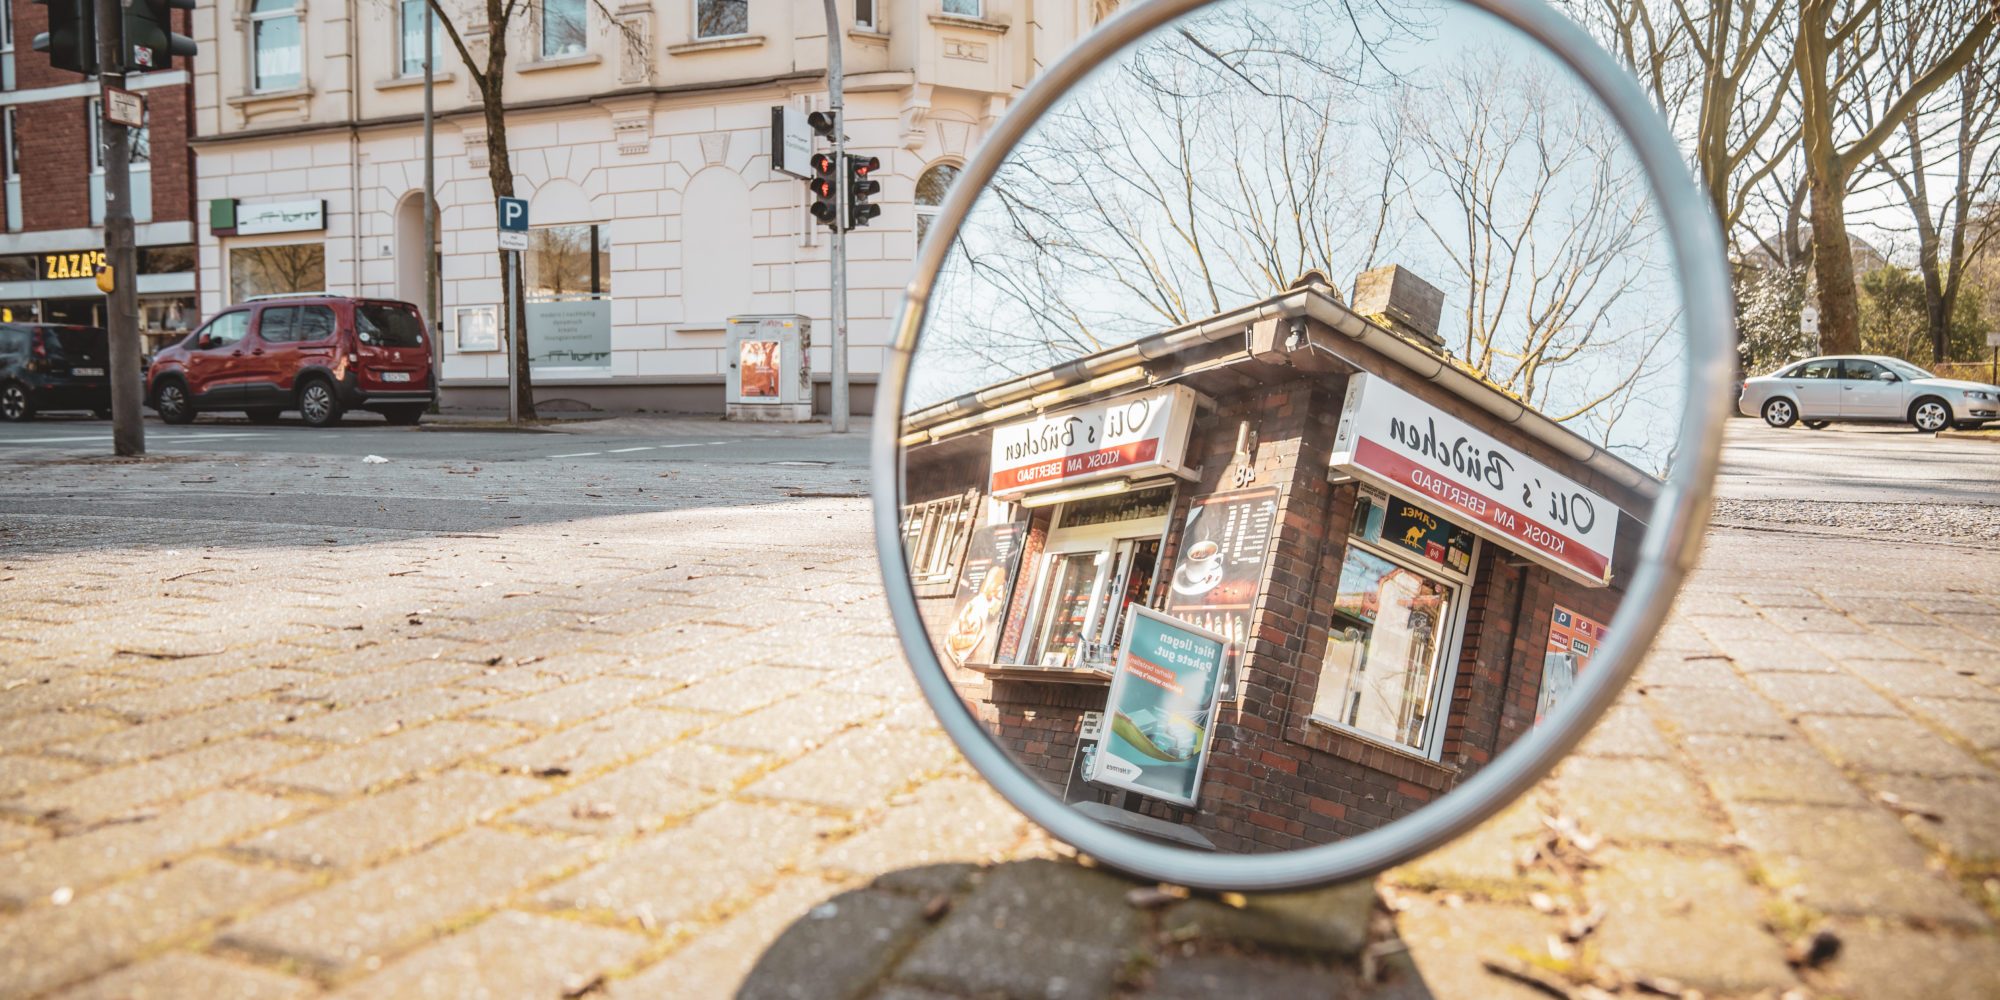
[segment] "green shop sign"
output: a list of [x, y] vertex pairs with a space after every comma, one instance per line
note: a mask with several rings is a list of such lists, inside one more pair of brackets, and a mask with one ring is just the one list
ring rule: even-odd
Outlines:
[[1092, 764], [1089, 780], [1098, 785], [1128, 790], [1189, 808], [1196, 803], [1211, 736], [1227, 641], [1221, 634], [1195, 627], [1156, 610], [1129, 604], [1124, 636], [1107, 701], [1105, 736]]

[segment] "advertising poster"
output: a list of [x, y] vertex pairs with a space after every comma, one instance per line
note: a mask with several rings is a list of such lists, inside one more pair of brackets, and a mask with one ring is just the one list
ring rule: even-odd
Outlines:
[[530, 364], [536, 368], [609, 368], [611, 363], [611, 302], [606, 299], [529, 302], [526, 306], [526, 321]]
[[462, 353], [498, 352], [502, 349], [498, 318], [498, 307], [493, 305], [457, 307], [455, 314], [456, 322], [457, 350]]
[[740, 343], [740, 395], [745, 398], [774, 398], [779, 395], [780, 345], [778, 341], [746, 341]]
[[1380, 537], [1384, 543], [1406, 550], [1461, 574], [1469, 573], [1474, 539], [1470, 532], [1454, 523], [1437, 516], [1417, 505], [1400, 499], [1383, 498], [1385, 512]]
[[1132, 791], [1182, 806], [1193, 806], [1198, 798], [1222, 673], [1225, 644], [1223, 637], [1140, 605], [1130, 605], [1123, 640], [1104, 711], [1105, 722], [1090, 778], [1094, 784]]
[[1182, 531], [1181, 542], [1165, 602], [1167, 614], [1223, 636], [1228, 644], [1220, 699], [1230, 703], [1238, 699], [1237, 677], [1250, 634], [1250, 621], [1276, 523], [1278, 488], [1260, 487], [1194, 498]]
[[1579, 615], [1560, 605], [1555, 605], [1552, 610], [1550, 631], [1545, 653], [1544, 670], [1538, 699], [1536, 723], [1540, 723], [1566, 693], [1602, 643], [1607, 633], [1604, 625], [1592, 619]]
[[1102, 713], [1093, 711], [1083, 713], [1079, 729], [1077, 747], [1072, 762], [1072, 766], [1064, 788], [1063, 801], [1069, 803], [1088, 801], [1098, 801], [1098, 792], [1089, 782], [1089, 776], [1094, 766], [1096, 752], [1101, 742], [1102, 728]]
[[971, 535], [956, 589], [953, 623], [944, 643], [946, 653], [957, 666], [992, 661], [1005, 609], [1028, 529], [1027, 520], [976, 527]]

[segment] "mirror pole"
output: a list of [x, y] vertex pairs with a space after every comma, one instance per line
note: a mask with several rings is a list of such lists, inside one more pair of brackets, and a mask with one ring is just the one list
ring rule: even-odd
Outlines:
[[845, 232], [848, 226], [848, 171], [845, 151], [842, 46], [839, 30], [838, 0], [824, 0], [828, 53], [828, 81], [830, 110], [833, 118], [833, 152], [837, 189], [835, 202], [837, 210], [830, 243], [831, 291], [831, 424], [833, 433], [847, 433], [849, 421], [847, 350], [847, 286]]

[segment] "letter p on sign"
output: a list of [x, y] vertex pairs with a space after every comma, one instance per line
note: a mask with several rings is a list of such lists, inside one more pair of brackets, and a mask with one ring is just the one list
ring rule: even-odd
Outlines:
[[499, 246], [503, 249], [525, 251], [528, 246], [528, 231], [529, 227], [528, 204], [525, 199], [502, 197], [497, 200]]

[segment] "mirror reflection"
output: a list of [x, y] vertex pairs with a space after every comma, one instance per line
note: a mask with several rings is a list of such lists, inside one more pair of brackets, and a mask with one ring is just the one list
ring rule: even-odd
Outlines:
[[1676, 440], [1685, 358], [1677, 283], [1641, 169], [1590, 92], [1532, 41], [1469, 7], [1346, 0], [1227, 0], [1149, 35], [1064, 98], [1011, 153], [954, 237], [919, 342], [903, 413], [903, 542], [931, 640], [963, 701], [1022, 768], [1092, 819], [1156, 840], [1204, 851], [1265, 852], [1329, 843], [1386, 825], [1444, 796], [1544, 719], [1610, 635]]

